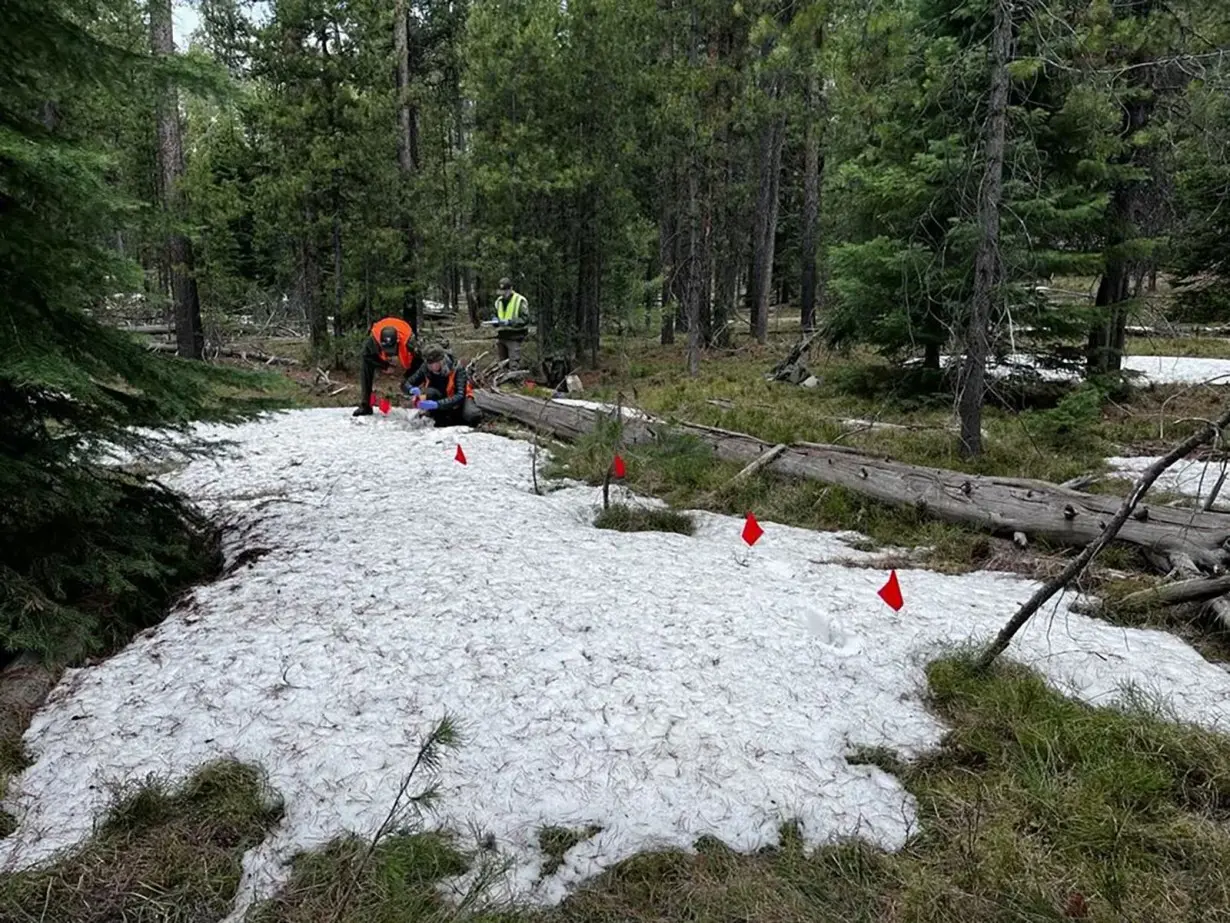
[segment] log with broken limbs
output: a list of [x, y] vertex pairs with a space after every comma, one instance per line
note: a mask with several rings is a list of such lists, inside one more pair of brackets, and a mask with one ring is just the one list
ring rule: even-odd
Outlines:
[[[1058, 546], [1082, 548], [1099, 537], [1120, 506], [1117, 498], [1087, 494], [1050, 483], [1028, 479], [976, 476], [948, 470], [907, 464], [842, 446], [799, 443], [782, 448], [739, 432], [635, 416], [622, 420], [623, 445], [652, 443], [667, 431], [692, 436], [711, 449], [716, 459], [748, 467], [759, 462], [759, 471], [783, 477], [807, 479], [842, 487], [890, 505], [909, 506], [935, 518], [1011, 538], [1017, 533]], [[1227, 563], [1226, 541], [1230, 538], [1230, 514], [1141, 505], [1119, 530], [1116, 538], [1171, 562], [1190, 561], [1195, 572], [1216, 570]], [[475, 396], [483, 412], [514, 419], [567, 442], [590, 432], [608, 413], [518, 395], [483, 391]]]
[[976, 663], [976, 669], [983, 670], [989, 668], [997, 657], [1006, 649], [1014, 636], [1047, 601], [1065, 588], [1084, 571], [1101, 550], [1113, 541], [1147, 492], [1161, 475], [1173, 464], [1201, 445], [1217, 438], [1230, 423], [1230, 409], [1226, 409], [1216, 421], [1208, 423], [1146, 469], [1123, 501], [1117, 513], [1094, 540], [1056, 577], [1039, 589], [1004, 627]]

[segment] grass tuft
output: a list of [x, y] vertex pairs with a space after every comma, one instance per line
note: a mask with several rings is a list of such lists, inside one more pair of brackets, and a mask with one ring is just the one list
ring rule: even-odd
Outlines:
[[552, 875], [559, 869], [567, 852], [580, 843], [600, 833], [603, 827], [595, 825], [589, 825], [584, 828], [575, 829], [556, 826], [546, 826], [539, 831], [539, 846], [548, 859], [543, 865], [542, 872], [543, 878]]
[[[322, 850], [302, 854], [296, 858], [291, 879], [278, 896], [251, 908], [246, 923], [357, 923], [453, 920], [464, 916], [445, 901], [437, 885], [442, 881], [465, 873], [471, 868], [471, 859], [458, 850], [452, 839], [438, 832], [391, 836], [381, 840], [367, 862], [363, 862], [370, 842], [355, 836], [338, 839]], [[355, 883], [350, 900], [342, 901], [352, 879]]]
[[624, 532], [635, 532], [652, 531], [691, 535], [695, 532], [695, 523], [691, 516], [674, 510], [658, 508], [642, 507], [624, 504], [612, 504], [600, 511], [594, 521], [594, 527]]
[[109, 923], [120, 920], [183, 923], [221, 919], [230, 909], [240, 881], [242, 854], [259, 843], [282, 816], [282, 804], [272, 796], [260, 771], [250, 766], [227, 761], [208, 764], [175, 790], [153, 779], [123, 793], [89, 842], [65, 854], [48, 867], [0, 876], [0, 920], [53, 920], [59, 923]]

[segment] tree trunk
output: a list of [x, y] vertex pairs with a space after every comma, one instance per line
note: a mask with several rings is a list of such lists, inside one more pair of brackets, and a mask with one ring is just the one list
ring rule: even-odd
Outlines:
[[[177, 94], [174, 86], [167, 85], [159, 91], [157, 106], [157, 139], [158, 187], [168, 231], [165, 247], [165, 259], [173, 300], [178, 355], [185, 358], [202, 359], [204, 354], [204, 338], [198, 289], [194, 273], [194, 256], [191, 240], [178, 228], [184, 217], [179, 183], [184, 167]], [[169, 57], [175, 55], [171, 0], [151, 0], [149, 7], [152, 52], [155, 57]]]
[[982, 414], [985, 395], [986, 362], [989, 349], [989, 331], [994, 304], [998, 300], [1000, 268], [999, 239], [1009, 80], [1007, 70], [1012, 48], [1013, 23], [1009, 0], [995, 0], [989, 103], [985, 134], [985, 160], [978, 202], [979, 240], [975, 256], [973, 297], [959, 386], [958, 411], [960, 422], [959, 452], [966, 458], [982, 453]]
[[663, 201], [659, 227], [659, 261], [662, 273], [661, 320], [660, 341], [662, 346], [674, 344], [676, 306], [674, 302], [676, 267], [674, 263], [674, 238], [676, 231], [673, 210], [667, 195]]
[[410, 13], [406, 0], [396, 0], [394, 7], [394, 45], [396, 61], [396, 76], [398, 132], [397, 136], [399, 169], [402, 179], [401, 199], [402, 205], [402, 231], [404, 238], [404, 267], [406, 292], [402, 314], [416, 332], [421, 327], [421, 315], [419, 299], [415, 288], [417, 267], [417, 236], [411, 216], [410, 199], [413, 181], [418, 169], [417, 134], [417, 112], [410, 97], [411, 68]]
[[332, 239], [333, 259], [334, 289], [333, 333], [337, 337], [341, 337], [344, 331], [342, 314], [344, 299], [344, 285], [341, 210], [341, 195], [336, 176], [333, 192]]
[[[1137, 65], [1126, 71], [1129, 99], [1124, 103], [1120, 137], [1129, 149], [1117, 162], [1131, 168], [1130, 173], [1145, 173], [1122, 179], [1113, 186], [1107, 214], [1107, 227], [1103, 274], [1096, 294], [1095, 307], [1102, 309], [1101, 319], [1090, 328], [1087, 349], [1087, 371], [1090, 376], [1121, 371], [1131, 290], [1131, 280], [1137, 265], [1123, 253], [1127, 245], [1139, 235], [1149, 190], [1158, 181], [1150, 164], [1151, 155], [1148, 146], [1136, 142], [1136, 136], [1149, 124], [1157, 92], [1150, 84], [1152, 69], [1134, 53], [1123, 64]], [[1144, 21], [1152, 12], [1153, 0], [1130, 0], [1122, 4], [1114, 4], [1116, 19], [1128, 17]]]
[[[818, 235], [821, 189], [820, 181], [824, 165], [822, 146], [823, 123], [825, 107], [820, 85], [820, 75], [814, 72], [814, 65], [807, 84], [805, 117], [804, 186], [803, 221], [801, 240], [801, 255], [802, 261], [800, 321], [804, 333], [814, 331], [817, 299], [817, 252], [819, 245]], [[821, 41], [817, 33], [817, 47]]]
[[310, 344], [315, 355], [321, 355], [327, 345], [328, 332], [325, 314], [319, 292], [319, 272], [314, 240], [315, 211], [310, 203], [305, 206], [305, 228], [299, 242], [299, 283], [300, 299], [309, 327]]
[[[759, 155], [760, 173], [759, 188], [754, 223], [754, 238], [750, 285], [748, 294], [751, 334], [762, 344], [767, 341], [769, 296], [772, 288], [772, 271], [774, 256], [782, 143], [784, 138], [784, 120], [776, 115], [762, 130]], [[770, 95], [775, 100], [778, 94], [776, 81]]]
[[702, 330], [700, 314], [702, 291], [702, 279], [699, 203], [697, 189], [696, 165], [693, 159], [687, 171], [687, 247], [685, 285], [685, 295], [687, 319], [687, 358], [689, 375], [696, 378], [699, 374]]
[[[1019, 533], [1058, 545], [1082, 548], [1095, 540], [1121, 507], [1120, 498], [1082, 493], [1042, 481], [976, 475], [892, 461], [880, 455], [867, 455], [844, 446], [798, 443], [781, 451], [765, 470], [784, 477], [806, 479], [839, 486], [888, 504], [907, 506], [940, 520], [967, 525], [993, 534], [1009, 536]], [[1230, 514], [1141, 505], [1122, 527], [1117, 539], [1164, 555], [1185, 554], [1209, 570], [1224, 565], [1230, 558], [1222, 544], [1230, 540]], [[480, 390], [475, 397], [484, 412], [509, 417], [568, 441], [588, 434], [608, 413], [511, 394]], [[708, 444], [718, 460], [746, 465], [776, 446], [744, 434], [695, 425], [675, 424], [674, 429]], [[668, 427], [660, 420], [630, 417], [624, 420], [623, 437], [626, 445], [652, 444]]]

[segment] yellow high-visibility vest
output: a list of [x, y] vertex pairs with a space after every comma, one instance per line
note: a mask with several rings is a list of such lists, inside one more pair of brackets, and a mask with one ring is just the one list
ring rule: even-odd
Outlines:
[[497, 297], [495, 306], [498, 319], [502, 321], [510, 321], [518, 318], [522, 308], [526, 305], [527, 301], [524, 296], [519, 293], [513, 292], [506, 302]]

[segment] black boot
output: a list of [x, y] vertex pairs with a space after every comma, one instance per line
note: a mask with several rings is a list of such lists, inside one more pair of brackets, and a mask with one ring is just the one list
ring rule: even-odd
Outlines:
[[351, 416], [355, 417], [373, 415], [373, 410], [370, 405], [365, 404], [357, 407]]

